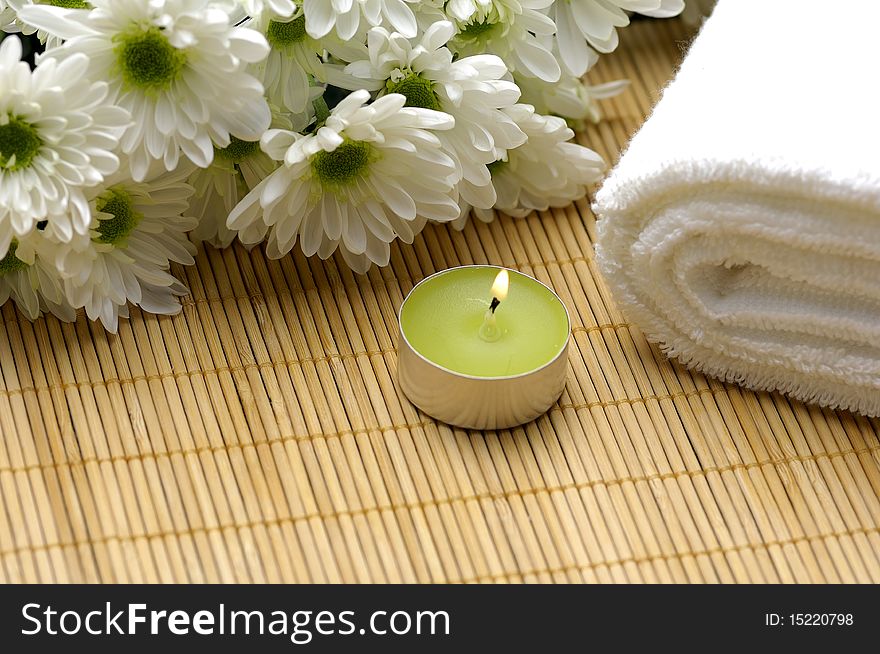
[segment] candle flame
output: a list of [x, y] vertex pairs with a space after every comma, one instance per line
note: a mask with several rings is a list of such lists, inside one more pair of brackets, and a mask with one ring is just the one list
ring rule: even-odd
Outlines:
[[500, 301], [503, 301], [508, 296], [509, 280], [508, 270], [502, 269], [498, 274], [495, 279], [491, 289], [492, 295]]

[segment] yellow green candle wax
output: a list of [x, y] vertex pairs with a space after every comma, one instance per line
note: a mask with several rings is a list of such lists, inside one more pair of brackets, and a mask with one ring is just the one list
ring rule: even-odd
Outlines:
[[496, 341], [488, 341], [479, 334], [492, 298], [491, 288], [500, 268], [491, 266], [465, 266], [444, 271], [425, 280], [415, 288], [402, 306], [400, 316], [402, 332], [412, 348], [419, 354], [437, 365], [457, 373], [478, 377], [501, 377], [518, 375], [538, 369], [557, 357], [567, 342], [570, 327], [567, 313], [559, 298], [545, 286], [531, 277], [511, 270], [508, 295], [498, 306], [495, 312], [496, 326], [500, 333]]

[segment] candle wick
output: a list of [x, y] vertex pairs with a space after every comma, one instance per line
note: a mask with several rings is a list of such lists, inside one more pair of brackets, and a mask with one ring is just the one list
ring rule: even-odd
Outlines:
[[497, 326], [495, 310], [501, 301], [494, 297], [490, 309], [485, 312], [484, 319], [479, 331], [479, 335], [481, 339], [487, 342], [496, 342], [501, 336], [501, 331]]

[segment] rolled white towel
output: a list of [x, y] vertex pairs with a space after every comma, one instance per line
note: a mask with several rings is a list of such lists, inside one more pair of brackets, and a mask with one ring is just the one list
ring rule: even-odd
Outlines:
[[701, 371], [757, 389], [779, 390], [806, 401], [880, 416], [880, 94], [876, 80], [880, 3], [855, 0], [721, 0], [692, 46], [677, 75], [597, 195], [594, 208], [599, 219], [597, 256], [602, 270], [624, 312], [667, 352]]

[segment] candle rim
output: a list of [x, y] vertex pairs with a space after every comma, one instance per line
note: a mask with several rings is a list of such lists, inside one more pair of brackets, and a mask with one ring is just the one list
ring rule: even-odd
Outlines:
[[[492, 381], [507, 380], [512, 380], [535, 374], [554, 364], [566, 351], [571, 337], [572, 330], [571, 319], [566, 305], [555, 291], [546, 284], [532, 276], [511, 268], [489, 264], [465, 264], [444, 269], [433, 273], [415, 284], [405, 297], [397, 313], [400, 338], [404, 340], [408, 348], [417, 356], [429, 364], [449, 374], [465, 379]], [[402, 311], [407, 302], [418, 287], [432, 279], [455, 270], [468, 268], [503, 269], [515, 274], [528, 278], [547, 289], [559, 302], [563, 309], [566, 319], [567, 328], [566, 337], [561, 347], [549, 361], [534, 369], [511, 375], [491, 376], [482, 376], [459, 372], [446, 367], [430, 359], [421, 353], [410, 341], [405, 332], [402, 322]]]

